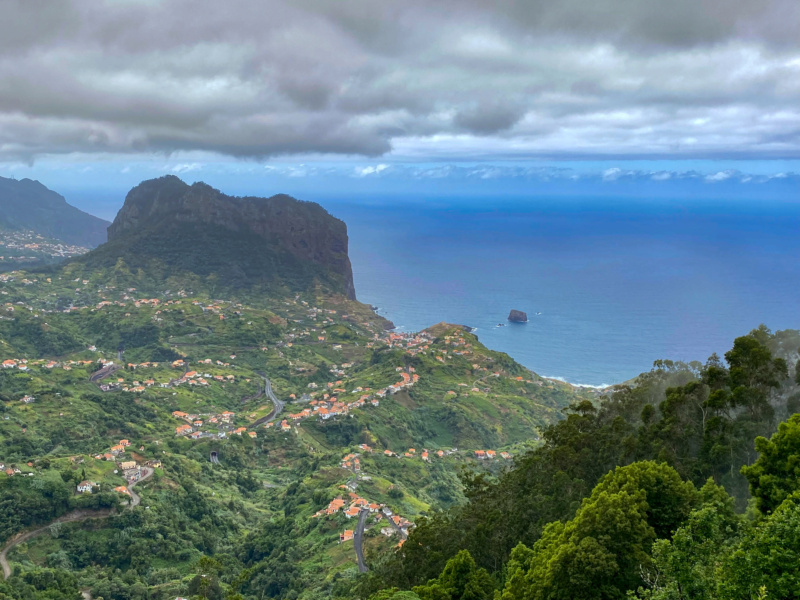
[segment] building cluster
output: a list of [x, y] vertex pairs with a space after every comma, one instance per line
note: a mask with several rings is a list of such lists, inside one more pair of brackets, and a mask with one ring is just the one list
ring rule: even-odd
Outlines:
[[62, 369], [68, 371], [78, 367], [88, 367], [94, 365], [95, 361], [81, 361], [75, 360], [57, 361], [41, 359], [37, 360], [18, 359], [14, 358], [4, 360], [0, 365], [4, 369], [17, 369], [24, 372], [30, 371], [35, 368], [51, 370], [56, 369]]
[[[172, 416], [180, 420], [186, 421], [185, 423], [178, 426], [175, 429], [176, 436], [187, 436], [191, 439], [200, 439], [206, 437], [212, 437], [223, 438], [227, 437], [228, 432], [238, 435], [240, 435], [248, 430], [244, 426], [231, 431], [231, 427], [235, 417], [235, 413], [231, 411], [226, 411], [216, 414], [191, 414], [177, 410], [172, 412]], [[201, 431], [203, 427], [217, 428], [217, 432]], [[255, 432], [251, 431], [248, 435], [251, 437], [256, 437]]]
[[[495, 459], [498, 455], [497, 451], [491, 450], [475, 450], [474, 453], [475, 458], [482, 460], [491, 460]], [[512, 455], [504, 451], [499, 453], [500, 457], [506, 460], [511, 459]]]

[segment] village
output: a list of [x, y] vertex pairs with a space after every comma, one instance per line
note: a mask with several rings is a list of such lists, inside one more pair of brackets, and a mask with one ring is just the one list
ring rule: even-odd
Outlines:
[[0, 230], [0, 266], [4, 262], [32, 263], [46, 259], [62, 259], [84, 254], [90, 250], [84, 247], [69, 244], [56, 240], [46, 238], [31, 231], [14, 231]]

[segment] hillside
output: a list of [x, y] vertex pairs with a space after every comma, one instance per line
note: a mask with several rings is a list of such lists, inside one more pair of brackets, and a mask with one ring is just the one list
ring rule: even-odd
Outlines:
[[[494, 477], [537, 442], [541, 430], [561, 417], [561, 409], [592, 394], [536, 376], [506, 355], [491, 351], [459, 325], [441, 324], [416, 334], [395, 334], [368, 306], [316, 289], [287, 296], [262, 296], [246, 302], [164, 289], [147, 298], [127, 285], [130, 272], [114, 268], [93, 270], [74, 261], [47, 275], [18, 272], [0, 276], [0, 403], [0, 460], [12, 475], [0, 474], [0, 506], [6, 513], [0, 540], [79, 508], [103, 515], [99, 520], [60, 524], [59, 537], [39, 536], [8, 553], [10, 567], [21, 572], [8, 580], [19, 591], [43, 568], [59, 575], [61, 584], [91, 588], [94, 597], [167, 598], [192, 595], [200, 557], [229, 561], [227, 577], [242, 577], [239, 587], [247, 599], [267, 589], [272, 597], [346, 595], [357, 569], [352, 533], [361, 502], [381, 508], [366, 519], [363, 546], [370, 556], [390, 554], [420, 517], [465, 502], [460, 474], [465, 469]], [[126, 508], [127, 493], [113, 491], [128, 484], [120, 465], [131, 460], [154, 474], [135, 488], [149, 510]], [[78, 494], [75, 487], [84, 480], [96, 483], [95, 494]], [[265, 376], [280, 403], [278, 415], [265, 387]], [[138, 587], [143, 593], [121, 596], [119, 590]], [[382, 509], [399, 518], [393, 526]], [[328, 511], [336, 498], [344, 498], [338, 508]]]
[[232, 198], [200, 182], [190, 186], [173, 175], [143, 182], [128, 193], [124, 205], [108, 230], [109, 242], [75, 261], [91, 272], [124, 264], [133, 273], [144, 272], [139, 289], [148, 284], [157, 287], [167, 281], [192, 281], [214, 293], [224, 290], [281, 293], [306, 290], [319, 285], [332, 292], [355, 299], [346, 225], [333, 217], [317, 204], [299, 201], [283, 194], [267, 198]]
[[86, 213], [68, 204], [63, 197], [38, 182], [29, 179], [15, 180], [0, 177], [0, 230], [20, 232], [31, 232], [45, 238], [58, 240], [69, 245], [90, 248], [98, 246], [106, 241], [106, 229], [110, 223]]

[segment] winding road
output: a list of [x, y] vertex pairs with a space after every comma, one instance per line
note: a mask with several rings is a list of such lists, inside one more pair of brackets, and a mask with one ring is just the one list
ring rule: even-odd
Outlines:
[[[18, 545], [49, 530], [52, 525], [60, 523], [80, 522], [95, 519], [107, 518], [113, 514], [112, 509], [101, 509], [97, 510], [81, 509], [66, 514], [39, 528], [17, 534], [0, 551], [0, 564], [2, 568], [4, 580], [11, 576], [12, 571], [7, 557], [9, 552]], [[153, 475], [153, 469], [146, 467], [142, 467], [143, 474], [139, 481], [131, 483], [128, 487], [131, 498], [128, 508], [131, 509], [140, 504], [141, 498], [132, 488]]]
[[354, 534], [354, 546], [357, 557], [359, 572], [364, 573], [369, 570], [365, 562], [363, 551], [363, 537], [367, 518], [370, 513], [368, 509], [362, 508], [359, 517], [358, 525]]
[[259, 373], [259, 376], [263, 379], [265, 387], [265, 392], [272, 402], [275, 408], [267, 415], [257, 420], [251, 424], [251, 427], [255, 427], [259, 425], [270, 421], [278, 417], [285, 407], [285, 402], [278, 399], [273, 390], [269, 379], [264, 375]]

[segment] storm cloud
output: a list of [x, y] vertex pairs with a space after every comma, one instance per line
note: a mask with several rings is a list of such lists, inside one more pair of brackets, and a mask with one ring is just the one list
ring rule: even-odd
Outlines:
[[34, 160], [37, 156], [69, 153], [118, 154], [202, 151], [247, 158], [316, 154], [439, 158], [566, 157], [706, 157], [797, 158], [800, 154], [800, 4], [797, 0], [593, 0], [456, 1], [384, 0], [228, 0], [216, 3], [188, 0], [4, 0], [0, 32], [0, 160]]

